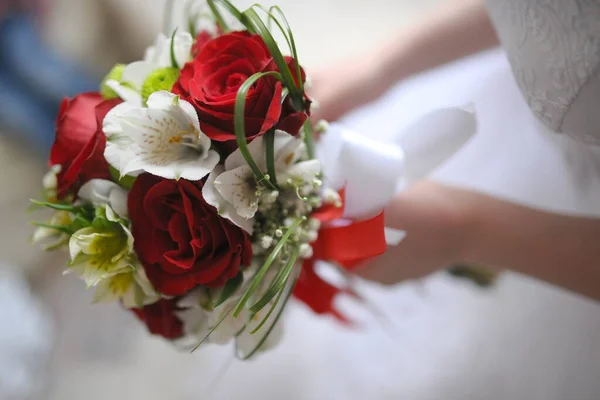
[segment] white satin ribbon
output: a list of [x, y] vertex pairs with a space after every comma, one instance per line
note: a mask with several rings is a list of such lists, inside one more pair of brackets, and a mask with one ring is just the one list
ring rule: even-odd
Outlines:
[[[328, 186], [335, 188], [345, 187], [346, 199], [344, 216], [348, 218], [363, 218], [377, 214], [388, 204], [396, 193], [411, 184], [428, 176], [454, 154], [472, 137], [476, 130], [476, 122], [473, 110], [466, 108], [445, 108], [426, 114], [394, 137], [385, 141], [354, 132], [338, 124], [332, 124], [320, 140], [318, 151]], [[385, 228], [389, 244], [397, 244], [405, 235], [401, 232]]]

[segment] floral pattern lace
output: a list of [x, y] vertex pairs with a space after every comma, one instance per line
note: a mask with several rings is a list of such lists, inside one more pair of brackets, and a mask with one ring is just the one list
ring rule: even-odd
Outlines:
[[[501, 42], [506, 51], [516, 79], [533, 113], [551, 129], [557, 132], [563, 131], [563, 120], [576, 100], [583, 87], [597, 75], [600, 69], [600, 0], [487, 0], [487, 5]], [[581, 140], [600, 142], [600, 127], [594, 127], [583, 132], [564, 132]], [[578, 104], [593, 112], [600, 110], [600, 104]]]

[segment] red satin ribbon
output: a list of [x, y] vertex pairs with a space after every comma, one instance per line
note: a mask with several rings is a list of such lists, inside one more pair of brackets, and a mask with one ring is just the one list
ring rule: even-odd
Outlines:
[[312, 217], [323, 221], [323, 226], [319, 232], [318, 239], [312, 244], [314, 253], [311, 259], [304, 261], [302, 270], [294, 290], [294, 296], [305, 303], [317, 314], [329, 314], [347, 324], [351, 322], [335, 308], [334, 303], [336, 295], [350, 292], [347, 290], [341, 289], [323, 280], [315, 271], [315, 264], [318, 260], [334, 262], [341, 265], [346, 269], [350, 270], [360, 263], [370, 258], [385, 253], [386, 247], [383, 213], [367, 220], [354, 222], [339, 226], [340, 220], [343, 213], [343, 207], [326, 206], [316, 212]]

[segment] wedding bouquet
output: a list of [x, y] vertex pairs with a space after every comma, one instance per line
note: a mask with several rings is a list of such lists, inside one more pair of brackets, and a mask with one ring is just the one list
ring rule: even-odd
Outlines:
[[[70, 255], [67, 271], [79, 275], [94, 292], [94, 301], [118, 301], [145, 323], [149, 331], [193, 350], [203, 343], [236, 343], [237, 356], [244, 359], [277, 342], [280, 315], [292, 294], [319, 314], [330, 314], [346, 322], [333, 303], [338, 293], [354, 293], [348, 288], [340, 288], [323, 279], [315, 269], [316, 261], [325, 260], [345, 269], [386, 251], [386, 239], [381, 209], [395, 191], [406, 157], [401, 148], [362, 140], [338, 127], [326, 132], [318, 156], [310, 116], [311, 101], [305, 91], [307, 82], [288, 23], [278, 7], [266, 9], [256, 5], [242, 12], [226, 0], [207, 0], [213, 18], [198, 33], [193, 19], [189, 31], [174, 30], [169, 36], [160, 34], [141, 61], [113, 67], [97, 93], [84, 93], [62, 102], [56, 125], [56, 138], [50, 154], [50, 171], [44, 179], [45, 200], [36, 203], [54, 210], [51, 220], [38, 224], [35, 241], [45, 240], [46, 249], [68, 248]], [[273, 36], [274, 29], [280, 33], [291, 56], [285, 56]], [[421, 126], [416, 129], [423, 138], [433, 129]], [[355, 219], [364, 212], [377, 216], [364, 220]], [[461, 119], [470, 113], [454, 110]], [[415, 160], [427, 155], [417, 149]], [[239, 28], [231, 30], [232, 19]]]

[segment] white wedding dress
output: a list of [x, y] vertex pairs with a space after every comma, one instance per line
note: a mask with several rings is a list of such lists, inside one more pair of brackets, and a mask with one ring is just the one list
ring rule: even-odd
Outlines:
[[[301, 304], [294, 307], [287, 320], [283, 345], [251, 365], [234, 364], [214, 398], [232, 398], [243, 393], [268, 398], [306, 399], [509, 400], [592, 400], [600, 398], [600, 305], [529, 278], [507, 272], [493, 290], [486, 291], [439, 273], [420, 284], [407, 283], [389, 291], [367, 286], [364, 293], [387, 317], [379, 319], [355, 304], [343, 303], [345, 309], [363, 322], [362, 329], [348, 330], [327, 319], [316, 320]], [[504, 48], [486, 52], [401, 82], [379, 100], [343, 119], [343, 124], [358, 132], [392, 138], [417, 118], [436, 108], [474, 103], [479, 128], [474, 138], [434, 175], [440, 181], [471, 188], [543, 209], [600, 217], [600, 148], [590, 144], [600, 143], [600, 4], [598, 0], [488, 0], [488, 6]], [[227, 380], [245, 377], [243, 389], [230, 386]], [[269, 382], [284, 381], [275, 392], [264, 387]]]

